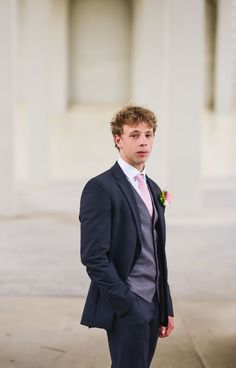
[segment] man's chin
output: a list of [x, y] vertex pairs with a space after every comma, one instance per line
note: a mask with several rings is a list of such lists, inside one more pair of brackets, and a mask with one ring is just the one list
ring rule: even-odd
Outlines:
[[145, 164], [147, 160], [148, 159], [138, 159], [134, 161], [136, 167], [137, 166], [141, 166], [142, 165], [144, 169]]
[[136, 160], [137, 163], [140, 164], [145, 164], [148, 158], [149, 157], [138, 157]]

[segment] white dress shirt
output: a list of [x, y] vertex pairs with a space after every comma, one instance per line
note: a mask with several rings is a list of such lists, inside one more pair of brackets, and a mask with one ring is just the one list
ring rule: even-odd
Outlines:
[[141, 173], [138, 169], [137, 169], [128, 163], [120, 157], [119, 156], [118, 163], [119, 165], [129, 181], [141, 197], [141, 195], [140, 190], [138, 184], [138, 183], [135, 177], [136, 175], [143, 174], [145, 180], [144, 180], [147, 187], [146, 180], [145, 167]]

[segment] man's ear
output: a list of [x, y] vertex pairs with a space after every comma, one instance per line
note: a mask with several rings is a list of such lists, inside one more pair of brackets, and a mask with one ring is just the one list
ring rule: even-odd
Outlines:
[[114, 142], [117, 147], [120, 148], [120, 144], [121, 138], [119, 135], [114, 135]]

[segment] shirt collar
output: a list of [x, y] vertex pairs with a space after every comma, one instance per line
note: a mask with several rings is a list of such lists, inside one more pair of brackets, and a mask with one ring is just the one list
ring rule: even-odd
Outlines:
[[142, 173], [144, 176], [145, 181], [146, 179], [145, 166], [144, 168], [142, 172], [141, 172], [133, 166], [128, 163], [123, 159], [120, 156], [118, 159], [118, 163], [122, 170], [128, 178], [129, 179], [131, 180], [134, 179], [135, 176]]

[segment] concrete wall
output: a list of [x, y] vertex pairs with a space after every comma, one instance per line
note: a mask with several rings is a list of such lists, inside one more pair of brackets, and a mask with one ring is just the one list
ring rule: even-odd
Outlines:
[[129, 97], [130, 69], [130, 8], [129, 1], [125, 0], [89, 0], [71, 0], [70, 19], [70, 102], [75, 103], [108, 102], [126, 102]]
[[[129, 101], [146, 105], [157, 112], [159, 120], [156, 147], [149, 163], [150, 173], [162, 186], [169, 185], [177, 194], [182, 209], [181, 199], [186, 193], [185, 187], [191, 188], [191, 194], [199, 203], [200, 191], [202, 149], [201, 126], [201, 112], [204, 105], [204, 97], [202, 91], [204, 73], [204, 41], [202, 36], [204, 28], [204, 1], [182, 0], [175, 6], [175, 2], [163, 0], [137, 0], [133, 1], [125, 0], [70, 0], [19, 0], [14, 2], [18, 5], [18, 53], [14, 60], [2, 58], [2, 72], [5, 78], [6, 66], [17, 60], [18, 69], [16, 77], [18, 88], [13, 87], [12, 93], [17, 92], [17, 101], [24, 101], [26, 106], [23, 127], [17, 124], [17, 177], [30, 183], [47, 183], [51, 178], [61, 180], [77, 180], [78, 175], [82, 175], [82, 170], [77, 171], [77, 167], [73, 160], [78, 157], [78, 145], [81, 150], [80, 159], [91, 171], [103, 168], [109, 158], [114, 157], [112, 141], [108, 150], [105, 141], [111, 138], [108, 123], [109, 119], [107, 111], [114, 105], [114, 113], [120, 105]], [[233, 96], [232, 89], [233, 79], [228, 77], [233, 70], [226, 65], [233, 65], [232, 36], [229, 43], [228, 34], [232, 35], [232, 1], [219, 2], [219, 20], [217, 38], [217, 96], [225, 113]], [[90, 143], [90, 157], [96, 156], [96, 160], [84, 158], [82, 148]], [[66, 114], [69, 99], [79, 106]], [[13, 132], [10, 124], [8, 130], [10, 146]], [[227, 137], [233, 137], [223, 126], [223, 130]], [[25, 135], [23, 141], [18, 138], [24, 129]], [[14, 185], [14, 176], [10, 176], [10, 187]], [[229, 145], [222, 142], [224, 153]], [[7, 82], [7, 88], [13, 84], [11, 78]], [[4, 89], [2, 102], [8, 89]], [[24, 155], [23, 166], [20, 159]], [[2, 112], [7, 104], [1, 106]], [[5, 188], [6, 197], [9, 191]], [[83, 103], [87, 107], [83, 111]], [[3, 123], [3, 133], [6, 128]], [[99, 137], [93, 132], [99, 132]]]

